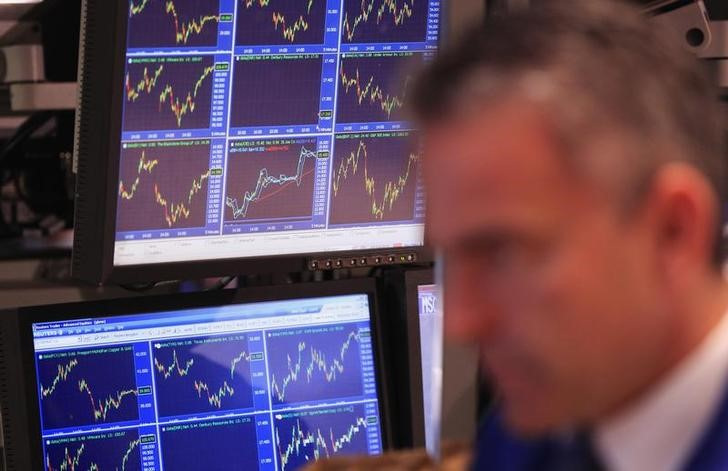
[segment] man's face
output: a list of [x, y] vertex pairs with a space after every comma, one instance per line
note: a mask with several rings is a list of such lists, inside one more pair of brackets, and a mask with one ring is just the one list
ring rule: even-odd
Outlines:
[[656, 240], [646, 215], [625, 216], [607, 194], [569, 167], [547, 122], [533, 106], [509, 102], [429, 128], [425, 172], [428, 193], [428, 238], [445, 254], [445, 323], [449, 336], [479, 345], [484, 366], [502, 396], [506, 420], [518, 432], [529, 434], [593, 421], [614, 410], [653, 379], [671, 339], [662, 298]]

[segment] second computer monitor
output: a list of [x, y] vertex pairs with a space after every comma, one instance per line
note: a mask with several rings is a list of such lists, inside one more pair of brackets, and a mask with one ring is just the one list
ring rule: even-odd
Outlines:
[[[51, 316], [42, 315], [43, 308], [25, 310], [20, 320], [20, 331], [33, 348], [20, 354], [30, 367], [27, 371], [30, 432], [26, 437], [35, 453], [30, 462], [48, 469], [229, 469], [293, 471], [312, 461], [341, 455], [382, 453], [386, 445], [387, 424], [379, 364], [374, 300], [370, 287], [361, 284], [353, 289], [309, 287], [280, 290], [276, 300], [233, 299], [221, 304], [219, 298], [188, 296], [179, 301], [171, 297], [121, 302], [111, 310], [106, 303], [79, 304], [74, 307], [55, 306]], [[18, 430], [10, 430], [10, 435], [18, 439]]]

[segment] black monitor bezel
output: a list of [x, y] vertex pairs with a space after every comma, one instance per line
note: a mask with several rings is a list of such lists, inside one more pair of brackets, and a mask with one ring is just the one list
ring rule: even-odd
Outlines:
[[409, 386], [412, 399], [411, 408], [411, 420], [412, 442], [414, 447], [426, 447], [424, 404], [421, 339], [420, 331], [419, 296], [418, 290], [420, 286], [434, 284], [434, 272], [431, 268], [421, 270], [410, 270], [405, 273], [405, 287], [406, 325], [408, 341]]
[[26, 439], [30, 454], [27, 458], [29, 469], [43, 469], [43, 460], [40, 409], [37, 397], [33, 392], [37, 390], [35, 355], [32, 332], [32, 323], [96, 317], [112, 317], [126, 315], [130, 313], [146, 313], [229, 304], [236, 304], [356, 294], [365, 294], [369, 297], [373, 340], [373, 348], [376, 371], [382, 441], [382, 450], [388, 450], [392, 441], [390, 385], [387, 380], [388, 373], [382, 350], [383, 344], [382, 322], [375, 282], [369, 279], [362, 279], [267, 287], [198, 293], [143, 297], [20, 308], [16, 310], [19, 341], [20, 371], [25, 373], [21, 382], [25, 389], [25, 404], [17, 405], [24, 408], [26, 424], [15, 424], [18, 428], [26, 427], [25, 433], [13, 430], [13, 435]]
[[[119, 284], [184, 279], [196, 279], [213, 276], [262, 273], [287, 273], [311, 270], [310, 260], [354, 260], [375, 255], [394, 256], [397, 264], [403, 255], [414, 255], [411, 261], [432, 262], [434, 257], [425, 245], [419, 246], [305, 253], [281, 255], [238, 257], [223, 259], [188, 260], [177, 262], [134, 265], [114, 265], [115, 231], [117, 208], [116, 190], [119, 179], [119, 163], [118, 154], [121, 143], [121, 114], [123, 107], [123, 89], [127, 32], [128, 3], [103, 0], [82, 0], [82, 27], [79, 66], [79, 104], [77, 112], [74, 165], [77, 171], [76, 206], [74, 226], [75, 234], [72, 261], [72, 275], [78, 279], [97, 284]], [[447, 5], [441, 6], [441, 27], [440, 44], [444, 41], [447, 26], [448, 10]]]

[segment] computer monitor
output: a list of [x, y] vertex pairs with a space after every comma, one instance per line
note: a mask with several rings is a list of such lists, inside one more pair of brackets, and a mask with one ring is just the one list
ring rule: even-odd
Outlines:
[[406, 273], [406, 289], [410, 382], [412, 401], [411, 427], [413, 446], [425, 446], [433, 455], [438, 453], [441, 441], [453, 441], [468, 442], [474, 440], [478, 416], [478, 404], [481, 388], [478, 378], [478, 355], [473, 348], [451, 342], [444, 337], [443, 320], [444, 315], [440, 287], [436, 284], [432, 270], [414, 270]]
[[8, 469], [131, 469], [162, 470], [197, 469], [294, 470], [314, 460], [341, 455], [382, 453], [388, 443], [387, 407], [378, 339], [374, 291], [370, 283], [330, 283], [207, 295], [185, 295], [28, 308], [3, 317], [3, 414]]
[[80, 87], [75, 160], [78, 172], [73, 269], [75, 276], [95, 282], [153, 281], [271, 270], [290, 271], [413, 262], [422, 259], [424, 199], [420, 168], [422, 149], [418, 134], [403, 109], [417, 68], [432, 59], [440, 44], [446, 0], [280, 0], [84, 0]]

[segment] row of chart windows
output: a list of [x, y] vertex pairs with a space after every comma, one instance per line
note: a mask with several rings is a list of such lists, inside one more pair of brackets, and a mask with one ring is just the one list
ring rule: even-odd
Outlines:
[[150, 141], [126, 143], [122, 148], [117, 208], [117, 239], [134, 240], [153, 233], [155, 237], [173, 237], [216, 234], [223, 228], [223, 233], [278, 231], [417, 221], [424, 219], [424, 199], [420, 171], [421, 152], [416, 133], [408, 131], [368, 133], [347, 133], [330, 136], [227, 140], [223, 138], [173, 141]]
[[225, 135], [240, 136], [280, 134], [303, 134], [403, 128], [406, 121], [406, 99], [413, 85], [413, 72], [429, 58], [428, 53], [399, 53], [274, 55], [237, 56], [231, 66], [228, 56], [185, 56], [129, 58], [124, 83], [124, 113], [122, 125], [122, 139], [129, 140], [161, 138], [208, 137]]
[[129, 3], [128, 18], [128, 49], [135, 50], [186, 48], [227, 50], [233, 47], [265, 45], [304, 45], [319, 44], [331, 47], [352, 44], [383, 43], [422, 43], [436, 39], [440, 15], [439, 1], [391, 0], [317, 0], [283, 1], [257, 0], [221, 0], [217, 2], [202, 2], [191, 0], [133, 0]]

